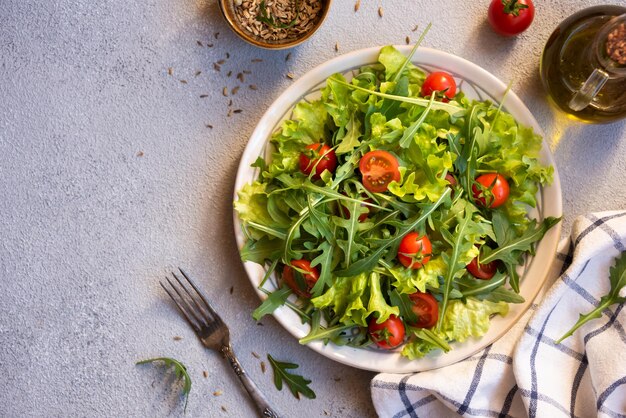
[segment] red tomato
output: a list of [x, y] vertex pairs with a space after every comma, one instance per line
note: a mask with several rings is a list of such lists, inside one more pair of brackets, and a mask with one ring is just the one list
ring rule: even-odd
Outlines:
[[399, 246], [397, 257], [401, 264], [412, 269], [419, 269], [429, 261], [432, 251], [432, 245], [427, 235], [419, 236], [418, 232], [411, 232], [404, 236]]
[[388, 152], [380, 150], [367, 152], [360, 160], [359, 167], [362, 177], [362, 182], [364, 186], [368, 191], [376, 193], [381, 193], [387, 190], [389, 183], [400, 180], [399, 164], [396, 158]]
[[531, 24], [534, 18], [535, 9], [532, 0], [492, 0], [488, 10], [488, 20], [494, 31], [503, 36], [511, 36], [516, 35], [526, 30]]
[[490, 173], [479, 176], [476, 180], [482, 187], [482, 189], [476, 185], [472, 186], [473, 198], [484, 207], [496, 208], [504, 204], [509, 197], [510, 189], [508, 182], [502, 175], [495, 173]]
[[337, 158], [335, 152], [328, 145], [322, 144], [312, 144], [307, 146], [305, 152], [301, 153], [299, 161], [300, 170], [305, 174], [309, 175], [315, 166], [315, 174], [313, 175], [313, 179], [319, 179], [324, 170], [327, 170], [334, 174], [337, 164]]
[[430, 293], [416, 292], [408, 296], [414, 304], [410, 307], [417, 317], [417, 322], [410, 325], [420, 328], [431, 328], [438, 322], [438, 302]]
[[[283, 267], [282, 278], [283, 282], [293, 290], [295, 294], [302, 297], [309, 298], [311, 297], [311, 290], [319, 278], [319, 272], [317, 268], [311, 267], [310, 261], [303, 259], [298, 260], [294, 260], [291, 262], [291, 266], [287, 265]], [[304, 282], [304, 289], [298, 282], [296, 279], [295, 274], [301, 274], [292, 267], [308, 272], [303, 274]]]
[[421, 89], [421, 95], [425, 97], [430, 96], [434, 92], [444, 92], [445, 96], [442, 101], [447, 103], [449, 99], [453, 99], [456, 93], [456, 83], [452, 75], [445, 72], [440, 71], [431, 73], [426, 78]]
[[491, 262], [486, 264], [482, 264], [478, 262], [478, 257], [476, 257], [465, 267], [475, 278], [483, 280], [489, 280], [494, 276], [497, 271], [498, 264], [497, 260]]
[[368, 332], [372, 340], [380, 347], [384, 349], [392, 349], [400, 345], [404, 341], [405, 333], [405, 328], [401, 319], [395, 315], [391, 314], [387, 320], [379, 324], [376, 321], [378, 320], [374, 317], [370, 318], [368, 325]]

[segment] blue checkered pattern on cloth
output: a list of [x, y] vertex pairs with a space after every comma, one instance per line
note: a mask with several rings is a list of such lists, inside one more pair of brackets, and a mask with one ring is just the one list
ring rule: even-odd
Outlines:
[[560, 344], [554, 344], [577, 320], [579, 313], [592, 311], [609, 289], [609, 269], [620, 252], [626, 251], [626, 211], [600, 213], [576, 219], [571, 237], [561, 243], [545, 289], [522, 319], [501, 339], [470, 358], [441, 369], [407, 375], [379, 374], [371, 382], [373, 403], [380, 417], [454, 417], [460, 415], [470, 417], [534, 417], [545, 418], [572, 417], [626, 417], [626, 313], [623, 304], [605, 309], [601, 318], [589, 322]]

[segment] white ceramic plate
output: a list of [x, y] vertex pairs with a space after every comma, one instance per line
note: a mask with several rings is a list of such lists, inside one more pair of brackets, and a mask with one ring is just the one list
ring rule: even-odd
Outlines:
[[[488, 333], [481, 338], [452, 344], [453, 349], [448, 353], [437, 353], [418, 360], [411, 361], [401, 356], [399, 351], [384, 351], [376, 349], [359, 349], [346, 346], [326, 345], [319, 341], [308, 344], [310, 348], [332, 359], [357, 368], [383, 372], [404, 373], [433, 369], [452, 364], [468, 357], [492, 343], [503, 335], [526, 311], [544, 284], [549, 268], [554, 259], [560, 234], [560, 223], [547, 233], [537, 247], [536, 256], [528, 260], [521, 270], [522, 274], [520, 292], [526, 302], [522, 304], [511, 304], [509, 314], [504, 317], [497, 316], [493, 318]], [[235, 187], [235, 197], [244, 184], [256, 179], [258, 172], [250, 166], [260, 155], [264, 155], [268, 140], [283, 120], [290, 117], [292, 108], [303, 98], [317, 99], [327, 77], [338, 72], [348, 75], [362, 66], [376, 62], [381, 47], [374, 47], [353, 52], [333, 59], [315, 68], [296, 81], [269, 107], [254, 131], [243, 153], [237, 175]], [[502, 99], [507, 86], [489, 72], [466, 60], [441, 51], [421, 47], [413, 57], [412, 62], [427, 71], [438, 69], [453, 74], [460, 89], [470, 98], [487, 99], [497, 103]], [[538, 207], [529, 214], [539, 219], [549, 216], [559, 217], [562, 213], [561, 191], [558, 174], [555, 167], [554, 182], [549, 186], [541, 189], [538, 194]], [[522, 124], [530, 126], [539, 134], [543, 133], [536, 120], [515, 93], [510, 91], [505, 99], [504, 108]], [[298, 340], [308, 334], [309, 329], [290, 308], [284, 306], [274, 311], [274, 317]], [[264, 269], [258, 264], [247, 262], [243, 265], [255, 289], [264, 276]], [[243, 247], [245, 239], [236, 212], [234, 218], [236, 240], [239, 248]], [[545, 142], [540, 156], [542, 163], [554, 166], [554, 160]], [[396, 46], [403, 54], [408, 54], [411, 48], [407, 46]], [[259, 297], [264, 300], [265, 294], [257, 290]]]

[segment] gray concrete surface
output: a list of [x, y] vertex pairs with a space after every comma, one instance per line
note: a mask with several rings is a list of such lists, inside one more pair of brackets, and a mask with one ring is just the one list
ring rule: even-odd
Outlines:
[[[204, 350], [158, 287], [158, 279], [175, 266], [183, 266], [200, 281], [231, 326], [234, 345], [252, 377], [287, 416], [374, 417], [368, 387], [371, 374], [334, 363], [301, 346], [269, 316], [258, 327], [249, 314], [259, 303], [241, 267], [232, 233], [231, 194], [239, 158], [248, 136], [267, 106], [291, 83], [285, 73], [300, 74], [340, 53], [375, 45], [403, 43], [415, 25], [435, 24], [424, 45], [464, 56], [509, 82], [537, 117], [552, 145], [563, 184], [566, 233], [576, 215], [599, 210], [626, 208], [626, 123], [592, 126], [573, 124], [548, 106], [536, 75], [544, 41], [559, 21], [584, 5], [574, 0], [540, 2], [533, 27], [517, 39], [503, 39], [491, 32], [484, 21], [487, 0], [473, 6], [450, 0], [434, 2], [400, 0], [364, 1], [355, 15], [354, 0], [336, 0], [326, 24], [309, 42], [290, 51], [263, 51], [243, 43], [227, 28], [214, 1], [30, 0], [1, 0], [0, 9], [0, 305], [0, 417], [142, 417], [183, 416], [182, 402], [158, 369], [133, 365], [138, 359], [166, 355], [186, 362], [194, 382], [186, 415], [190, 417], [253, 416], [253, 409], [220, 357]], [[301, 373], [310, 378], [318, 399], [298, 401], [287, 392], [274, 390], [270, 372], [263, 374], [252, 351], [299, 363]], [[251, 70], [238, 94], [223, 98], [221, 88], [237, 86], [236, 72]], [[227, 117], [228, 100], [243, 112]], [[219, 73], [212, 66], [230, 55]], [[377, 16], [378, 5], [384, 6], [384, 18]]]

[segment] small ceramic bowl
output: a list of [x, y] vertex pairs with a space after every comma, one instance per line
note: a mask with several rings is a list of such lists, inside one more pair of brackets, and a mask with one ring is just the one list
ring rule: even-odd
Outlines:
[[[266, 40], [259, 36], [253, 34], [244, 27], [235, 13], [236, 3], [241, 3], [241, 1], [235, 0], [219, 0], [218, 2], [222, 13], [230, 28], [241, 38], [245, 41], [255, 46], [267, 49], [285, 49], [293, 47], [302, 43], [312, 36], [321, 26], [326, 18], [332, 2], [332, 0], [320, 0], [322, 6], [319, 17], [311, 29], [301, 34], [295, 38], [288, 38], [281, 40]], [[244, 2], [247, 0], [241, 0]]]

